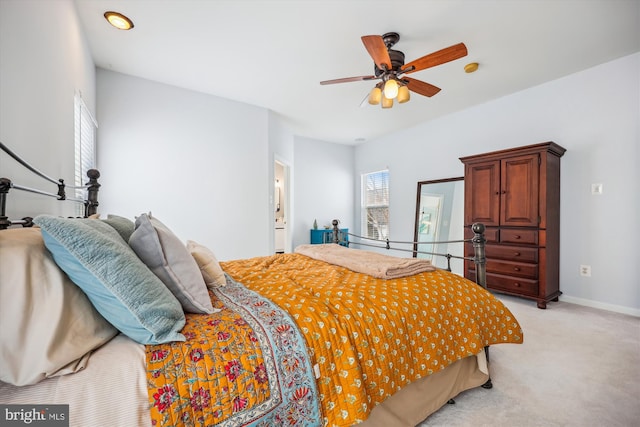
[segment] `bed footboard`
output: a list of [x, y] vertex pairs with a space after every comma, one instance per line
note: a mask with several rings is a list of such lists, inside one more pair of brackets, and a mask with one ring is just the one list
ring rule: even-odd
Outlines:
[[[474, 250], [474, 257], [468, 257], [430, 252], [422, 252], [414, 249], [418, 242], [379, 240], [357, 235], [352, 233], [346, 233], [338, 228], [339, 220], [335, 219], [332, 222], [333, 242], [339, 244], [349, 247], [351, 244], [382, 249], [408, 252], [412, 252], [414, 256], [418, 253], [423, 253], [436, 256], [446, 257], [448, 266], [447, 270], [451, 271], [450, 259], [454, 258], [474, 261], [476, 268], [476, 283], [480, 286], [486, 289], [486, 267], [485, 246], [486, 240], [484, 236], [485, 226], [480, 223], [475, 223], [470, 227], [475, 236], [470, 239], [446, 241], [433, 242], [434, 244], [451, 243], [472, 243]], [[401, 245], [411, 245], [412, 249], [405, 248]]]

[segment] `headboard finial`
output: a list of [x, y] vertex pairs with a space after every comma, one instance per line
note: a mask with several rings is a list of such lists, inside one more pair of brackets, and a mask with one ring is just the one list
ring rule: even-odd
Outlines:
[[12, 185], [11, 179], [6, 178], [0, 178], [0, 230], [7, 229], [11, 224], [11, 222], [6, 215], [6, 201], [7, 195]]
[[88, 179], [89, 177], [87, 199], [85, 202], [85, 217], [88, 217], [97, 213], [98, 201], [98, 192], [101, 185], [98, 183], [98, 179], [100, 176], [100, 172], [96, 169], [89, 169], [87, 172]]
[[100, 172], [96, 169], [90, 169], [87, 171], [87, 175], [90, 179], [90, 181], [93, 180], [97, 180], [100, 176]]

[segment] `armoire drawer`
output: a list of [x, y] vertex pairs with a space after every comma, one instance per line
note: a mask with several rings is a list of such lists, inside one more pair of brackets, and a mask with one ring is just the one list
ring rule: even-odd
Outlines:
[[496, 273], [516, 276], [534, 279], [538, 279], [538, 264], [515, 262], [490, 259], [487, 259], [486, 270], [489, 273]]
[[525, 247], [488, 244], [485, 247], [485, 252], [486, 258], [516, 261], [521, 262], [534, 263], [538, 263], [538, 249]]
[[501, 243], [527, 244], [536, 245], [538, 244], [538, 230], [532, 229], [500, 229], [499, 237]]
[[510, 292], [534, 296], [538, 294], [538, 280], [534, 280], [514, 277], [497, 274], [487, 273], [487, 287], [490, 289], [501, 290], [506, 292]]

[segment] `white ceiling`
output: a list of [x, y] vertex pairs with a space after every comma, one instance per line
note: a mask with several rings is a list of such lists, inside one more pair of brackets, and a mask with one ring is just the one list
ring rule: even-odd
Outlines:
[[[96, 65], [103, 68], [222, 97], [270, 109], [288, 122], [298, 135], [328, 141], [351, 144], [363, 139], [367, 140], [558, 78], [636, 52], [640, 51], [640, 0], [342, 0], [75, 0]], [[463, 41], [470, 52], [467, 57], [410, 75], [443, 89], [431, 99], [412, 93], [411, 101], [387, 110], [361, 103], [375, 82], [363, 81], [323, 86], [318, 83], [323, 80], [373, 74], [373, 63], [359, 38], [363, 35], [397, 32], [402, 36], [394, 48], [405, 52], [406, 62]], [[130, 17], [136, 26], [132, 31], [115, 30], [102, 16], [107, 10], [119, 11]], [[478, 62], [481, 66], [476, 73], [466, 74], [462, 68], [469, 62]]]

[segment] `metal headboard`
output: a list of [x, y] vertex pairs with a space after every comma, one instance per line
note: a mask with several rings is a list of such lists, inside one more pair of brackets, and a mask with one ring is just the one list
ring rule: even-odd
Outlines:
[[[97, 213], [98, 201], [98, 193], [100, 185], [98, 181], [100, 174], [98, 170], [94, 169], [87, 170], [88, 182], [82, 186], [74, 186], [66, 185], [63, 179], [55, 179], [48, 176], [26, 162], [4, 144], [0, 141], [0, 149], [11, 157], [28, 170], [37, 176], [57, 186], [57, 192], [55, 193], [27, 187], [13, 183], [10, 178], [0, 177], [0, 230], [6, 229], [12, 225], [21, 225], [24, 227], [29, 227], [33, 225], [31, 217], [25, 217], [19, 220], [10, 220], [6, 215], [6, 205], [9, 192], [12, 189], [28, 192], [50, 197], [54, 197], [58, 200], [63, 201], [70, 201], [84, 204], [84, 216], [87, 217]], [[87, 199], [69, 198], [66, 195], [66, 188], [75, 189], [87, 189]]]

